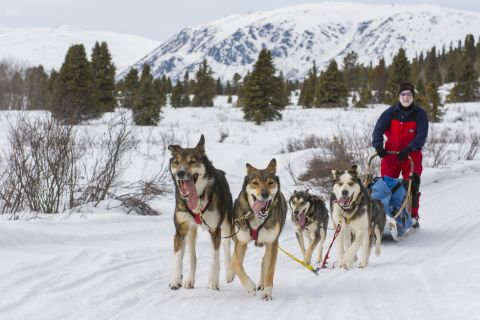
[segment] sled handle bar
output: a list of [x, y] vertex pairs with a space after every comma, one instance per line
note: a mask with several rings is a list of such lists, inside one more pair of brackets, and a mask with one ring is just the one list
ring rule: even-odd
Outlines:
[[[410, 174], [409, 178], [410, 180], [413, 176], [414, 170], [414, 165], [413, 160], [409, 154], [408, 156], [407, 156], [410, 163]], [[371, 168], [371, 164], [374, 158], [378, 156], [378, 154], [376, 153], [369, 158], [368, 164], [367, 173], [370, 174]], [[387, 154], [392, 155], [397, 155], [400, 153], [396, 151], [387, 151]]]

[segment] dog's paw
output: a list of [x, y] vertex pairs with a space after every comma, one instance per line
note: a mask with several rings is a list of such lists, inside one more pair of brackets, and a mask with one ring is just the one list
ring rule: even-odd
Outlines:
[[178, 290], [181, 286], [182, 288], [181, 279], [175, 279], [171, 281], [169, 285], [169, 288], [173, 290]]
[[209, 283], [208, 288], [212, 290], [216, 290], [219, 291], [219, 284], [218, 280], [209, 280]]
[[344, 269], [346, 270], [352, 267], [352, 262], [345, 259], [341, 259], [339, 262], [339, 267]]
[[264, 287], [262, 294], [262, 300], [267, 301], [273, 300], [272, 299], [272, 287]]
[[230, 268], [227, 270], [226, 281], [228, 283], [232, 282], [235, 278], [235, 274], [236, 275], [233, 269], [231, 268]]
[[195, 283], [194, 279], [188, 279], [183, 281], [183, 287], [187, 289], [193, 289], [194, 287], [194, 281]]
[[304, 259], [303, 262], [304, 263], [308, 265], [312, 264], [311, 263], [311, 259]]
[[247, 289], [247, 293], [253, 296], [257, 295], [256, 294], [256, 287], [254, 282], [250, 280], [249, 281], [245, 286], [246, 291]]
[[257, 291], [263, 291], [264, 290], [264, 286], [263, 283], [259, 282], [257, 286]]

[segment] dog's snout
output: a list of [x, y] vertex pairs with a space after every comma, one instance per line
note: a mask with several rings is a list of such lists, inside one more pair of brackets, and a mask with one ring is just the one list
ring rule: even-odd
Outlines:
[[176, 175], [178, 175], [176, 176], [180, 179], [183, 179], [185, 177], [186, 173], [187, 172], [183, 170], [179, 170]]
[[346, 195], [347, 197], [349, 193], [348, 190], [342, 190], [342, 196], [346, 197]]
[[294, 210], [294, 214], [297, 215], [298, 215], [299, 211], [300, 210]]
[[261, 192], [261, 194], [262, 198], [266, 200], [266, 198], [267, 200], [269, 195], [268, 191], [264, 190]]

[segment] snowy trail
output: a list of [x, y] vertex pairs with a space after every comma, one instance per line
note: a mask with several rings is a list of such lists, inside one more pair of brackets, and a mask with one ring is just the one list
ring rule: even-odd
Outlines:
[[[380, 258], [372, 255], [369, 266], [365, 269], [356, 268], [346, 271], [338, 269], [322, 270], [317, 277], [279, 252], [274, 284], [274, 301], [264, 302], [258, 297], [248, 296], [237, 279], [231, 284], [225, 284], [222, 251], [221, 292], [207, 290], [207, 282], [210, 265], [210, 244], [206, 232], [200, 232], [197, 250], [198, 265], [195, 289], [173, 291], [168, 288], [171, 270], [173, 225], [170, 213], [157, 217], [142, 217], [119, 214], [94, 214], [83, 217], [72, 216], [68, 219], [4, 222], [0, 223], [0, 319], [161, 319], [167, 317], [171, 319], [199, 319], [212, 316], [228, 319], [293, 319], [413, 319], [472, 319], [479, 314], [480, 308], [475, 297], [480, 288], [478, 270], [480, 237], [477, 230], [480, 226], [480, 211], [475, 199], [480, 188], [480, 164], [472, 162], [469, 166], [446, 175], [430, 172], [422, 189], [421, 229], [410, 237], [399, 243], [385, 239]], [[258, 281], [260, 260], [264, 250], [250, 244], [245, 261], [246, 271], [254, 281]], [[290, 221], [281, 236], [281, 246], [297, 255], [299, 251]], [[334, 245], [330, 262], [336, 261], [336, 249]], [[326, 247], [333, 233], [330, 229]]]

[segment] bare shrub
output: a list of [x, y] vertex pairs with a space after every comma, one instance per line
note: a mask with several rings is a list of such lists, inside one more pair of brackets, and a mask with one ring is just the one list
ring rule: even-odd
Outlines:
[[80, 158], [80, 149], [75, 138], [75, 131], [73, 127], [62, 125], [48, 116], [32, 120], [20, 115], [9, 129], [9, 144], [6, 157], [6, 165], [2, 176], [5, 180], [1, 184], [3, 204], [2, 212], [13, 212], [27, 208], [35, 212], [53, 213], [72, 205], [74, 187], [78, 180], [76, 161]]
[[160, 214], [149, 205], [149, 201], [158, 198], [166, 197], [167, 195], [172, 193], [170, 174], [168, 168], [164, 168], [156, 174], [151, 179], [137, 181], [125, 187], [127, 193], [116, 197], [116, 199], [120, 200], [123, 206], [128, 209], [127, 213], [134, 212], [141, 215], [156, 215]]
[[117, 188], [121, 185], [122, 181], [120, 180], [121, 174], [126, 166], [125, 155], [135, 147], [135, 140], [133, 139], [131, 130], [127, 119], [124, 114], [120, 114], [120, 116], [111, 120], [108, 125], [107, 133], [100, 139], [97, 155], [93, 163], [93, 167], [85, 172], [88, 177], [87, 184], [82, 193], [81, 202], [95, 202], [95, 207], [101, 201], [106, 199], [109, 192], [112, 192], [112, 189]]
[[464, 159], [467, 160], [474, 160], [480, 148], [480, 135], [477, 133], [471, 133], [469, 139], [470, 145], [469, 143], [469, 148], [465, 155]]
[[289, 152], [287, 153], [308, 149], [313, 149], [318, 148], [320, 147], [322, 143], [322, 139], [320, 137], [313, 135], [309, 135], [302, 139], [297, 138], [293, 138], [289, 139], [285, 147], [281, 152], [284, 153]]
[[[426, 167], [438, 167], [447, 164], [451, 160], [450, 157], [451, 150], [449, 150], [449, 140], [448, 142], [449, 130], [445, 129], [439, 131], [436, 127], [432, 126], [429, 133], [424, 149], [423, 153], [426, 160]], [[460, 135], [456, 138], [461, 140]]]

